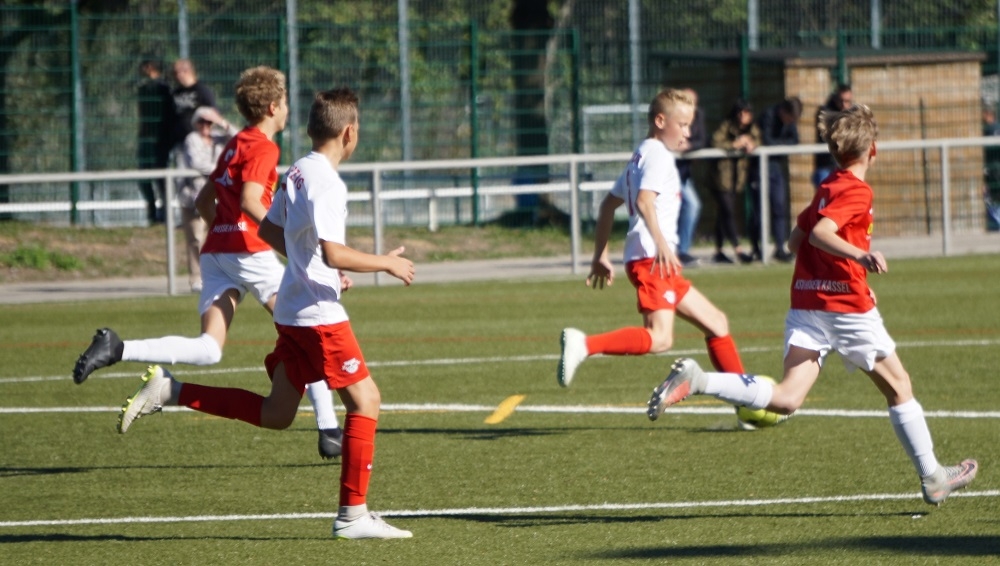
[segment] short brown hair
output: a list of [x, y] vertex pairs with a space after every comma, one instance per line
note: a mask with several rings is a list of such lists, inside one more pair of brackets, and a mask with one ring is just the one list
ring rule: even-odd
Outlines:
[[339, 137], [344, 129], [358, 120], [358, 111], [359, 97], [349, 88], [343, 87], [317, 93], [310, 110], [307, 128], [308, 135], [315, 142], [322, 142]]
[[678, 105], [683, 105], [694, 106], [694, 101], [692, 96], [688, 93], [679, 89], [668, 88], [659, 92], [649, 105], [648, 116], [648, 124], [651, 128], [655, 126], [655, 119], [658, 114], [663, 114], [668, 117]]
[[279, 104], [286, 95], [286, 81], [285, 76], [281, 71], [265, 66], [258, 66], [243, 71], [235, 87], [235, 99], [240, 114], [252, 125], [260, 123], [266, 116], [270, 103]]
[[867, 105], [858, 104], [840, 112], [825, 110], [821, 112], [818, 128], [821, 137], [828, 145], [829, 151], [840, 167], [845, 167], [863, 156], [877, 139], [878, 131], [877, 124], [872, 111]]

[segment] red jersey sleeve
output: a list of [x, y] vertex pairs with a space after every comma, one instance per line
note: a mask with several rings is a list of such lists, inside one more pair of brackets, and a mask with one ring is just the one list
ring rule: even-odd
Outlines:
[[280, 150], [275, 144], [261, 144], [255, 148], [256, 152], [247, 160], [242, 171], [242, 179], [243, 183], [252, 182], [257, 183], [268, 189], [273, 189], [271, 185], [276, 179], [275, 172], [280, 156]]
[[832, 193], [829, 202], [818, 210], [818, 215], [832, 220], [839, 228], [843, 228], [854, 221], [869, 214], [872, 207], [871, 191], [860, 188]]

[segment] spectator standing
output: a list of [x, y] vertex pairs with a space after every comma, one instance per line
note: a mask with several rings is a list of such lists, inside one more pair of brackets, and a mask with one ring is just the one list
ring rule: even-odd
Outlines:
[[[681, 187], [681, 206], [678, 221], [678, 258], [685, 267], [690, 267], [698, 264], [698, 259], [689, 254], [700, 215], [702, 204], [692, 178], [692, 160], [680, 159], [676, 163], [680, 177]], [[685, 151], [694, 151], [706, 147], [707, 139], [704, 121], [704, 112], [698, 105], [698, 96], [694, 89], [682, 89], [694, 100], [695, 112], [690, 128], [690, 135], [684, 148]]]
[[174, 132], [174, 145], [182, 144], [193, 129], [192, 118], [196, 109], [203, 106], [216, 107], [216, 100], [213, 92], [203, 83], [199, 82], [194, 64], [188, 59], [178, 59], [173, 66], [173, 73], [177, 86], [173, 89], [172, 94], [175, 109]]
[[[820, 131], [820, 116], [823, 111], [838, 112], [850, 108], [853, 104], [853, 94], [851, 84], [839, 84], [834, 92], [829, 95], [825, 103], [816, 112], [816, 143], [824, 143]], [[814, 155], [814, 169], [811, 179], [812, 185], [817, 189], [824, 179], [832, 173], [836, 168], [835, 160], [829, 152], [823, 152]]]
[[737, 99], [726, 118], [713, 134], [712, 143], [713, 147], [731, 152], [739, 152], [738, 156], [716, 161], [713, 179], [712, 194], [716, 202], [715, 241], [716, 251], [713, 257], [713, 262], [731, 264], [735, 261], [724, 253], [724, 244], [728, 241], [733, 248], [737, 261], [745, 263], [752, 261], [752, 256], [742, 251], [734, 211], [735, 196], [742, 194], [747, 183], [749, 164], [745, 156], [754, 151], [761, 142], [761, 133], [754, 121], [752, 106], [745, 100]]
[[[785, 262], [790, 261], [794, 256], [785, 248], [789, 233], [789, 198], [787, 178], [785, 172], [788, 166], [788, 156], [773, 156], [768, 159], [768, 196], [770, 208], [769, 217], [772, 237], [775, 244], [774, 259]], [[764, 146], [791, 145], [799, 145], [799, 138], [797, 123], [802, 113], [802, 104], [798, 97], [793, 96], [765, 109], [758, 118], [758, 122]], [[759, 158], [750, 163], [757, 165], [751, 167], [750, 190], [750, 204], [751, 210], [748, 231], [753, 247], [753, 259], [762, 259], [763, 255], [761, 227]]]
[[177, 156], [177, 164], [179, 168], [197, 170], [201, 175], [197, 177], [183, 177], [177, 179], [177, 198], [180, 206], [182, 227], [185, 235], [187, 263], [189, 271], [189, 282], [192, 292], [201, 293], [202, 287], [199, 254], [205, 239], [206, 229], [204, 220], [200, 217], [195, 204], [198, 195], [206, 183], [208, 175], [212, 173], [227, 142], [238, 133], [238, 129], [231, 124], [214, 108], [204, 106], [196, 109], [192, 118], [193, 131], [186, 137]]
[[[162, 67], [159, 61], [148, 59], [141, 62], [139, 69], [142, 79], [137, 89], [139, 126], [137, 154], [139, 169], [165, 169], [168, 165], [170, 152], [174, 144], [174, 124], [175, 110], [170, 88], [162, 76]], [[164, 221], [165, 188], [163, 179], [141, 181], [139, 185], [140, 192], [147, 204], [147, 219], [151, 224]], [[161, 207], [157, 208], [157, 201], [161, 202]]]

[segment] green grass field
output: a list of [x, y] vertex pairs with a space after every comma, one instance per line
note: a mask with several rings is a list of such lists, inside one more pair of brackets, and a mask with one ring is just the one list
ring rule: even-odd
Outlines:
[[[582, 366], [571, 389], [560, 389], [555, 380], [559, 330], [570, 325], [593, 333], [640, 323], [626, 279], [601, 293], [575, 279], [354, 289], [344, 299], [384, 402], [368, 505], [415, 536], [402, 541], [333, 541], [329, 532], [337, 504], [339, 464], [318, 459], [313, 417], [306, 407], [288, 432], [267, 431], [185, 410], [149, 416], [121, 437], [114, 430], [117, 407], [137, 387], [142, 365], [125, 363], [98, 372], [80, 387], [73, 384], [69, 372], [97, 326], [112, 326], [125, 338], [197, 333], [196, 298], [188, 297], [0, 307], [0, 564], [640, 564], [1000, 564], [1000, 454], [996, 379], [1000, 355], [1000, 264], [994, 256], [890, 262], [890, 272], [873, 280], [882, 312], [928, 416], [939, 459], [948, 465], [971, 455], [983, 466], [971, 489], [935, 509], [920, 500], [918, 478], [891, 430], [881, 396], [861, 373], [849, 373], [832, 357], [800, 414], [780, 427], [752, 432], [737, 431], [731, 408], [705, 398], [690, 399], [651, 424], [644, 415], [645, 401], [676, 355], [692, 355], [708, 366], [702, 338], [692, 327], [678, 322], [675, 352], [667, 356], [592, 359]], [[791, 266], [690, 270], [687, 275], [727, 314], [748, 369], [778, 376]], [[263, 310], [247, 301], [237, 315], [222, 364], [210, 368], [173, 367], [180, 380], [267, 391], [261, 360], [273, 344], [274, 330]], [[504, 399], [524, 395], [516, 411], [495, 425], [485, 422]]]

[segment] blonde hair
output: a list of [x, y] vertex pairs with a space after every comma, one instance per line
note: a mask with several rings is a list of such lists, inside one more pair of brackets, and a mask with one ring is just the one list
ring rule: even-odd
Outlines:
[[872, 111], [867, 105], [857, 104], [842, 111], [823, 110], [820, 114], [818, 129], [821, 137], [828, 145], [829, 151], [840, 167], [844, 167], [861, 158], [867, 153], [877, 138], [878, 132], [877, 122]]
[[669, 117], [676, 107], [681, 105], [694, 106], [694, 100], [690, 93], [684, 91], [679, 89], [668, 88], [659, 92], [654, 98], [650, 104], [647, 118], [649, 127], [654, 129], [656, 116], [662, 114]]
[[271, 103], [279, 104], [286, 95], [286, 81], [284, 73], [275, 69], [265, 66], [258, 66], [243, 71], [235, 86], [235, 98], [239, 113], [251, 124], [258, 124], [267, 116], [268, 108]]
[[339, 137], [346, 127], [355, 123], [358, 119], [358, 96], [350, 89], [345, 87], [321, 92], [316, 95], [310, 110], [308, 121], [307, 132], [309, 136], [314, 142], [320, 143]]

